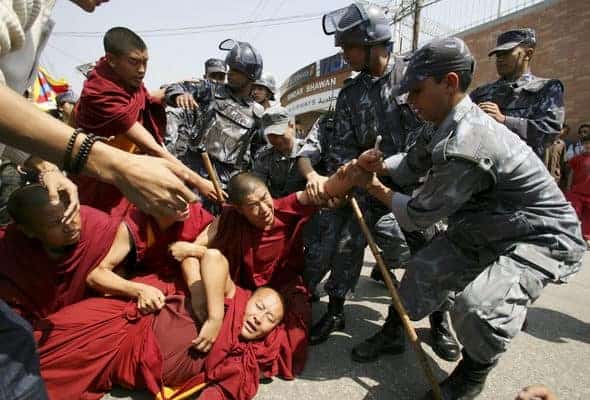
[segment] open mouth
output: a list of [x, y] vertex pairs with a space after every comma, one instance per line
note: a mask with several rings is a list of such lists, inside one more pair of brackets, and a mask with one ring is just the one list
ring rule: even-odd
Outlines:
[[249, 333], [256, 333], [256, 328], [252, 322], [248, 321], [246, 321], [244, 325], [246, 329]]

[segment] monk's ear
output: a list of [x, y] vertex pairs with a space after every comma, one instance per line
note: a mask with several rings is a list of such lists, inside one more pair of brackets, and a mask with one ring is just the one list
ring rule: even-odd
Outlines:
[[115, 67], [116, 61], [116, 57], [113, 53], [107, 52], [105, 55], [105, 57], [108, 63], [111, 67]]

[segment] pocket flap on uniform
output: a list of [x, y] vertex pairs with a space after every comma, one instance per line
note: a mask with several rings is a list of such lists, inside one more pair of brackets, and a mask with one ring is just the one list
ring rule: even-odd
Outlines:
[[516, 246], [512, 254], [528, 264], [533, 268], [544, 274], [554, 281], [558, 281], [560, 276], [560, 262], [543, 254], [536, 246], [525, 244], [521, 244]]

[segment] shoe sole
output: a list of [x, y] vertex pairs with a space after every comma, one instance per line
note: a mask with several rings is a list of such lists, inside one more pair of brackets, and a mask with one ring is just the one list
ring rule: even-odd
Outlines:
[[345, 326], [343, 323], [342, 327], [335, 328], [335, 329], [331, 331], [329, 335], [327, 335], [327, 337], [321, 340], [317, 341], [312, 341], [311, 338], [308, 342], [308, 343], [310, 346], [314, 346], [325, 342], [329, 340], [333, 333], [338, 332], [344, 332], [345, 328]]

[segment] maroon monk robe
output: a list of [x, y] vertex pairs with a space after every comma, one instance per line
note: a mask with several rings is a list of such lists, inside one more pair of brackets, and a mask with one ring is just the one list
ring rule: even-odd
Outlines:
[[167, 296], [166, 306], [159, 313], [143, 315], [138, 313], [135, 303], [112, 298], [92, 298], [66, 308], [48, 317], [34, 334], [38, 340], [41, 363], [41, 371], [51, 399], [76, 398], [87, 400], [99, 399], [116, 384], [135, 389], [147, 389], [154, 394], [159, 392], [162, 385], [183, 384], [187, 389], [205, 381], [210, 383], [198, 399], [221, 399], [250, 400], [257, 392], [259, 375], [278, 357], [283, 331], [276, 329], [261, 341], [243, 342], [238, 338], [247, 301], [251, 293], [237, 287], [234, 299], [226, 299], [226, 313], [218, 339], [208, 355], [191, 352], [191, 342], [199, 334], [186, 306], [191, 303], [181, 294], [175, 294], [173, 286], [167, 285], [153, 275], [138, 278], [143, 282], [160, 288]]
[[33, 324], [38, 319], [58, 310], [67, 305], [80, 301], [90, 292], [85, 282], [88, 275], [108, 253], [115, 238], [120, 221], [98, 210], [84, 206], [80, 208], [81, 225], [80, 239], [77, 244], [71, 246], [71, 250], [60, 259], [51, 259], [45, 251], [40, 241], [27, 237], [12, 224], [0, 229], [0, 297]]
[[157, 273], [162, 279], [175, 279], [181, 276], [179, 263], [173, 258], [169, 251], [169, 245], [177, 241], [186, 241], [193, 242], [197, 237], [213, 220], [213, 216], [203, 208], [201, 203], [197, 202], [189, 205], [189, 215], [186, 220], [176, 222], [164, 231], [160, 229], [155, 219], [133, 206], [130, 209], [124, 220], [134, 241], [137, 260], [140, 264], [139, 273]]
[[[75, 107], [74, 113], [75, 123], [77, 127], [94, 134], [105, 137], [114, 137], [110, 144], [125, 151], [132, 152], [139, 152], [138, 148], [123, 135], [136, 122], [142, 124], [153, 136], [158, 143], [163, 143], [163, 135], [165, 130], [166, 118], [164, 108], [157, 99], [152, 98], [143, 84], [139, 88], [131, 90], [127, 89], [122, 85], [104, 57], [99, 61], [86, 80], [79, 100]], [[80, 202], [110, 213], [112, 211], [118, 215], [125, 214], [127, 203], [118, 189], [113, 186], [89, 177], [78, 177], [76, 181], [79, 187]]]
[[233, 207], [225, 207], [220, 217], [220, 223], [216, 239], [210, 247], [217, 248], [229, 259], [231, 278], [239, 285], [251, 290], [263, 286], [270, 286], [282, 294], [287, 304], [283, 326], [286, 330], [286, 338], [281, 348], [281, 356], [276, 367], [278, 374], [284, 378], [291, 379], [302, 372], [307, 357], [308, 331], [311, 320], [311, 307], [308, 291], [302, 277], [304, 264], [303, 245], [301, 236], [303, 227], [317, 208], [316, 206], [305, 206], [299, 203], [295, 193], [282, 198], [273, 200], [275, 220], [271, 229], [263, 231], [253, 226]]

